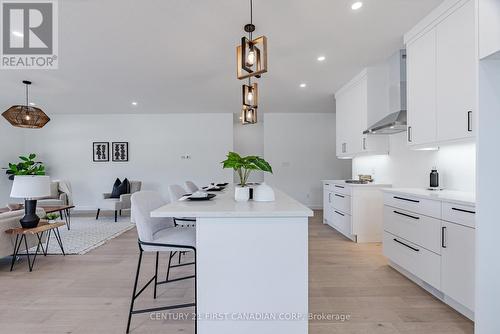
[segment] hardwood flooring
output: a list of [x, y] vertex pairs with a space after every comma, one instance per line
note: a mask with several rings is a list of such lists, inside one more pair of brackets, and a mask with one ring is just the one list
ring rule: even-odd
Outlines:
[[[473, 323], [436, 299], [387, 265], [379, 244], [356, 245], [344, 238], [328, 226], [322, 224], [322, 211], [317, 211], [310, 222], [310, 244], [309, 259], [310, 291], [309, 306], [310, 312], [327, 315], [332, 314], [334, 318], [310, 321], [310, 334], [342, 333], [359, 334], [399, 333], [408, 334], [446, 334], [473, 333]], [[135, 230], [131, 230], [83, 256], [52, 256], [38, 258], [33, 272], [27, 273], [25, 259], [18, 263], [14, 272], [9, 272], [9, 258], [0, 260], [0, 333], [107, 333], [124, 333], [138, 253]], [[193, 296], [192, 279], [158, 287], [159, 297], [154, 301], [152, 297], [152, 289], [148, 288], [138, 300], [137, 307], [152, 307], [192, 301]], [[134, 316], [132, 320], [131, 333], [193, 333], [192, 321], [187, 320], [169, 319], [151, 320], [148, 314]], [[153, 254], [146, 256], [142, 278], [143, 283], [154, 274]], [[177, 268], [174, 275], [180, 276], [192, 273], [190, 268]], [[161, 267], [164, 274], [166, 260], [164, 255]]]

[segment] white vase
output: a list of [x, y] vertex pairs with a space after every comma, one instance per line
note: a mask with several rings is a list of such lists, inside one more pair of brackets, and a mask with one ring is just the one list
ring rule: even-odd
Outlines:
[[253, 200], [255, 201], [262, 202], [266, 202], [275, 201], [275, 194], [273, 188], [268, 185], [264, 182], [259, 185], [253, 189]]
[[249, 187], [235, 186], [235, 200], [239, 202], [249, 201], [250, 192], [250, 188]]

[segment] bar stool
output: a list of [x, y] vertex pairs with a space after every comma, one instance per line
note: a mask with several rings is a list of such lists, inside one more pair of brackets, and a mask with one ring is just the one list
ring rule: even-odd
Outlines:
[[187, 181], [185, 182], [186, 190], [187, 188], [189, 192], [193, 193], [199, 190], [199, 188], [194, 182], [190, 181]]
[[[175, 227], [174, 222], [172, 218], [151, 218], [150, 212], [166, 204], [162, 199], [159, 193], [152, 191], [141, 191], [134, 193], [131, 197], [131, 212], [134, 218], [138, 235], [139, 257], [129, 313], [126, 333], [129, 333], [132, 314], [146, 313], [190, 307], [195, 307], [195, 315], [197, 310], [196, 305], [197, 294], [196, 285], [196, 234], [194, 228], [186, 227]], [[143, 309], [134, 310], [134, 302], [151, 283], [155, 284], [153, 296], [156, 300], [158, 285], [174, 282], [194, 278], [195, 296], [195, 303], [190, 303]], [[155, 274], [138, 292], [138, 282], [143, 254], [143, 252], [152, 252], [156, 253]], [[168, 276], [171, 268], [185, 266], [188, 265], [194, 265], [194, 275], [169, 280]], [[167, 277], [165, 281], [158, 281], [158, 264], [160, 252], [169, 252], [169, 262], [167, 270]], [[195, 262], [185, 263], [171, 266], [172, 252], [187, 252], [189, 251], [194, 252]], [[197, 322], [195, 319], [195, 333], [197, 333]]]

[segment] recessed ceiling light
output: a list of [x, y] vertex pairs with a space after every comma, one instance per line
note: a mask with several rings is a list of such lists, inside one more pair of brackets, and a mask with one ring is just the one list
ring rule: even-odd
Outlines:
[[17, 37], [24, 37], [23, 33], [22, 33], [18, 31], [12, 31], [12, 34]]
[[356, 10], [360, 9], [363, 5], [364, 4], [360, 1], [356, 1], [358, 2], [354, 2], [351, 7], [353, 9], [351, 10]]
[[300, 86], [301, 88], [305, 88], [307, 86], [306, 83], [301, 83]]
[[131, 106], [136, 106], [139, 104], [135, 101], [134, 100], [131, 104], [133, 105]]
[[325, 60], [327, 58], [324, 56], [320, 56], [316, 59], [321, 62]]

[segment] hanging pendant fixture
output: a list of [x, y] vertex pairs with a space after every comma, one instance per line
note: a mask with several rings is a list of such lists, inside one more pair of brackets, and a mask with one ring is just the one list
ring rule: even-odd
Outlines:
[[250, 0], [250, 23], [244, 26], [244, 31], [248, 33], [248, 37], [242, 36], [241, 43], [237, 48], [237, 75], [238, 79], [243, 79], [251, 77], [256, 77], [258, 78], [263, 74], [267, 72], [267, 38], [263, 36], [253, 39], [253, 33], [256, 27], [253, 23], [253, 1]]
[[262, 74], [267, 73], [267, 39], [264, 35], [253, 40], [253, 33], [255, 30], [255, 26], [253, 23], [253, 0], [250, 0], [250, 23], [244, 26], [244, 31], [249, 35], [241, 38], [241, 43], [237, 48], [237, 76], [240, 80], [248, 78], [248, 85], [242, 84], [242, 107], [240, 119], [243, 125], [257, 123], [258, 95], [258, 83], [252, 83], [252, 78], [260, 78]]
[[9, 108], [9, 109], [2, 113], [2, 115], [11, 125], [15, 127], [26, 128], [41, 128], [50, 121], [50, 118], [39, 108], [29, 105], [29, 86], [33, 83], [30, 81], [26, 81], [26, 79], [23, 83], [26, 87], [26, 105], [15, 105]]

